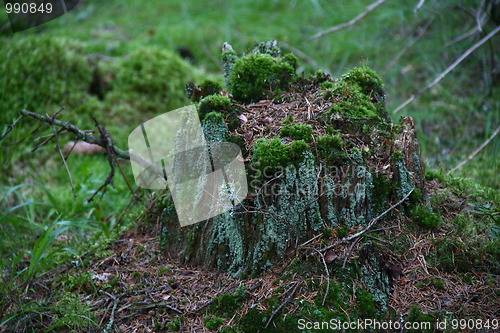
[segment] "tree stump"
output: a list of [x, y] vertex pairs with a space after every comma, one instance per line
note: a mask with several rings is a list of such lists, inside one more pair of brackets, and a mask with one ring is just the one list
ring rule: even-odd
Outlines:
[[162, 220], [161, 238], [166, 253], [179, 258], [182, 262], [231, 272], [236, 275], [262, 272], [276, 265], [288, 254], [320, 233], [336, 233], [338, 237], [356, 232], [366, 227], [368, 223], [415, 188], [416, 200], [426, 197], [424, 186], [424, 169], [413, 121], [410, 117], [402, 117], [398, 124], [392, 123], [385, 109], [385, 98], [382, 83], [377, 74], [367, 67], [355, 68], [336, 80], [320, 72], [306, 79], [295, 75], [297, 63], [293, 55], [281, 55], [275, 42], [261, 44], [248, 54], [239, 58], [227, 43], [223, 49], [225, 77], [232, 96], [217, 89], [210, 89], [213, 95], [201, 97], [197, 105], [207, 142], [231, 142], [239, 144], [244, 154], [249, 192], [245, 200], [231, 210], [208, 220], [181, 229], [168, 191], [163, 194], [152, 212]]

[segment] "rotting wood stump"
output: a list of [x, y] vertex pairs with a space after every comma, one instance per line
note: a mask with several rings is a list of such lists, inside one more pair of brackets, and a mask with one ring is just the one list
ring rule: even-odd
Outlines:
[[[207, 142], [235, 142], [243, 149], [249, 190], [248, 198], [233, 209], [208, 220], [183, 228], [179, 226], [171, 197], [167, 190], [149, 212], [154, 220], [160, 219], [162, 224], [161, 239], [165, 252], [185, 263], [232, 272], [236, 275], [263, 272], [274, 266], [304, 243], [326, 230], [339, 235], [341, 229], [353, 234], [364, 228], [375, 218], [415, 188], [410, 200], [423, 201], [426, 197], [424, 182], [424, 169], [413, 121], [410, 117], [401, 117], [398, 124], [392, 123], [385, 109], [385, 98], [381, 80], [375, 72], [368, 68], [355, 68], [336, 80], [319, 71], [307, 79], [296, 76], [297, 60], [292, 54], [282, 56], [275, 42], [261, 43], [249, 54], [239, 57], [227, 43], [222, 47], [226, 82], [230, 95], [215, 83], [208, 81], [199, 85], [191, 84], [187, 86], [188, 95], [196, 102]], [[367, 261], [376, 262], [376, 255], [366, 255]], [[388, 275], [383, 275], [376, 284], [384, 284]]]

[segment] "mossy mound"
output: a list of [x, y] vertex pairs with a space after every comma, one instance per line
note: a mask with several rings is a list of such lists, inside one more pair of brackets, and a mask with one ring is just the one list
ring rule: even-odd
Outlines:
[[118, 104], [132, 108], [140, 112], [153, 113], [166, 112], [189, 103], [184, 91], [184, 87], [187, 82], [194, 81], [201, 81], [204, 76], [176, 54], [170, 51], [154, 47], [144, 47], [110, 64], [105, 70], [111, 78], [108, 83], [111, 90], [106, 94], [105, 103], [110, 106]]
[[19, 116], [17, 112], [21, 109], [26, 109], [43, 113], [52, 113], [56, 111], [62, 106], [71, 109], [85, 102], [92, 79], [92, 68], [81, 51], [81, 43], [74, 41], [40, 35], [21, 36], [16, 34], [14, 38], [0, 38], [0, 101], [0, 118], [3, 123], [9, 123]]
[[127, 129], [157, 115], [188, 104], [189, 101], [184, 92], [184, 85], [191, 81], [202, 82], [205, 78], [204, 88], [214, 93], [221, 89], [215, 81], [207, 81], [208, 75], [190, 65], [173, 52], [155, 47], [144, 47], [122, 57], [114, 58], [103, 55], [85, 55], [86, 44], [78, 41], [42, 35], [16, 36], [0, 39], [0, 100], [0, 119], [3, 124], [10, 123], [19, 116], [18, 111], [23, 108], [35, 112], [52, 114], [64, 105], [65, 111], [58, 117], [68, 120], [82, 128], [88, 128], [94, 126], [91, 115], [112, 132], [114, 141], [122, 147], [129, 133]]

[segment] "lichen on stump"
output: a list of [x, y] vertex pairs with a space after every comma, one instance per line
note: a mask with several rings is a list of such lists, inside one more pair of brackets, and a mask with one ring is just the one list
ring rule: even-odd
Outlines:
[[[401, 117], [399, 124], [392, 123], [385, 109], [385, 98], [381, 78], [368, 67], [355, 68], [336, 80], [323, 73], [317, 73], [307, 79], [296, 76], [292, 55], [282, 56], [274, 43], [259, 44], [250, 54], [239, 57], [228, 44], [224, 45], [223, 61], [228, 92], [218, 92], [231, 98], [206, 97], [197, 102], [202, 111], [203, 127], [207, 141], [228, 141], [240, 144], [244, 155], [250, 194], [241, 204], [220, 215], [192, 226], [180, 228], [170, 196], [165, 193], [156, 208], [162, 222], [162, 239], [166, 252], [184, 262], [231, 272], [235, 274], [260, 273], [272, 267], [300, 245], [327, 229], [342, 228], [353, 233], [367, 226], [370, 221], [403, 197], [413, 188], [419, 189], [420, 201], [426, 198], [424, 183], [424, 170], [412, 118]], [[207, 101], [225, 100], [213, 107], [209, 110]]]

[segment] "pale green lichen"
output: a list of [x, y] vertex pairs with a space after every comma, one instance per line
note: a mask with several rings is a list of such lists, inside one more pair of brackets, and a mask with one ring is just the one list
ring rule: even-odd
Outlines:
[[328, 176], [324, 176], [322, 186], [322, 192], [326, 199], [326, 215], [325, 217], [330, 227], [338, 227], [339, 223], [336, 213], [336, 209], [334, 203], [334, 199], [337, 194], [336, 193], [337, 189], [337, 185], [334, 179]]
[[396, 189], [396, 194], [399, 199], [402, 198], [414, 188], [414, 182], [412, 174], [408, 171], [404, 158], [399, 160], [395, 161], [396, 171], [397, 175], [395, 176], [398, 181], [398, 185]]
[[264, 215], [262, 221], [258, 226], [259, 231], [263, 236], [253, 249], [252, 256], [253, 260], [252, 267], [260, 269], [259, 267], [266, 264], [267, 252], [274, 250], [280, 253], [297, 237], [301, 240], [301, 235], [305, 235], [309, 228], [315, 231], [319, 231], [323, 226], [323, 222], [320, 214], [319, 203], [316, 201], [319, 194], [319, 189], [316, 175], [315, 162], [312, 153], [308, 151], [304, 153], [304, 160], [298, 164], [298, 168], [292, 165], [287, 166], [284, 170], [282, 177], [270, 187], [275, 191], [276, 203], [272, 206], [268, 206], [262, 201], [258, 202], [258, 208], [266, 209], [269, 213]]
[[208, 142], [224, 142], [228, 140], [229, 135], [227, 126], [221, 113], [215, 111], [208, 113], [205, 117], [203, 121], [203, 130], [205, 137]]
[[386, 313], [388, 308], [387, 303], [391, 294], [391, 289], [389, 277], [380, 264], [375, 254], [373, 245], [368, 244], [362, 250], [365, 257], [364, 263], [361, 270], [363, 281], [368, 288], [378, 306], [379, 313]]
[[233, 67], [238, 58], [238, 56], [230, 44], [226, 42], [226, 43], [223, 44], [222, 51], [222, 56], [223, 72], [226, 85], [226, 86], [230, 91], [231, 89], [231, 83], [230, 78], [232, 70]]

